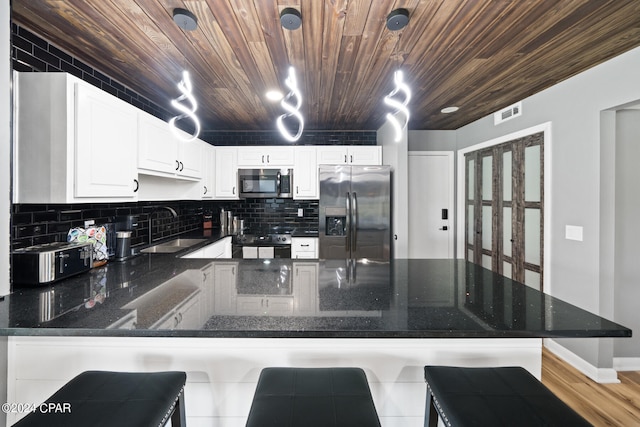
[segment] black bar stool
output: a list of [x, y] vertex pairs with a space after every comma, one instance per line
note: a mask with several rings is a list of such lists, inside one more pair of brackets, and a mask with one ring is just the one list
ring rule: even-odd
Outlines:
[[424, 427], [436, 427], [439, 415], [447, 426], [514, 426], [525, 427], [558, 426], [592, 426], [588, 422], [556, 396], [545, 386], [526, 370], [520, 367], [471, 368], [440, 366], [424, 366], [424, 373], [427, 386], [427, 394]]
[[261, 371], [246, 426], [254, 427], [381, 427], [364, 371], [359, 368], [266, 368]]
[[110, 427], [135, 426], [162, 427], [170, 418], [172, 427], [182, 427], [186, 425], [184, 406], [184, 388], [186, 380], [186, 373], [177, 371], [145, 373], [133, 373], [98, 371], [85, 371], [71, 380], [31, 413], [17, 422], [13, 427], [52, 427], [91, 426]]

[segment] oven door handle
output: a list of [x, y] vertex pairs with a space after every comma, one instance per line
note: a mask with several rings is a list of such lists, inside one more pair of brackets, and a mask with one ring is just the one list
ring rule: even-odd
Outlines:
[[276, 191], [278, 196], [280, 196], [281, 192], [281, 173], [279, 170], [276, 175]]

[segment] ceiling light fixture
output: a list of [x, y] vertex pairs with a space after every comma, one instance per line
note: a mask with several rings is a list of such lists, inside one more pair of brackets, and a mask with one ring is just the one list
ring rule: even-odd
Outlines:
[[[384, 97], [384, 102], [389, 106], [395, 109], [395, 111], [386, 115], [387, 120], [393, 127], [395, 131], [395, 142], [400, 142], [402, 135], [402, 130], [407, 127], [410, 116], [410, 112], [407, 106], [411, 98], [411, 91], [408, 85], [404, 81], [403, 71], [397, 70], [394, 74], [394, 81], [395, 87], [388, 95]], [[401, 102], [392, 98], [399, 92], [404, 92], [404, 100]], [[398, 113], [402, 114], [404, 118], [402, 125], [397, 118]]]
[[280, 16], [281, 26], [286, 29], [290, 30], [294, 30], [300, 27], [302, 22], [300, 13], [297, 9], [293, 8], [286, 8], [282, 10]]
[[[299, 111], [302, 101], [301, 93], [298, 87], [294, 67], [290, 66], [288, 76], [285, 80], [285, 85], [289, 88], [289, 92], [281, 101], [281, 107], [287, 112], [279, 116], [276, 122], [277, 127], [282, 135], [287, 141], [294, 142], [300, 138], [304, 127], [304, 120], [302, 115]], [[298, 121], [298, 132], [293, 136], [284, 125], [284, 119], [289, 117], [292, 117]], [[292, 97], [296, 97], [296, 103], [293, 105], [288, 102]]]
[[[392, 112], [387, 113], [386, 118], [394, 129], [395, 135], [394, 142], [401, 142], [404, 128], [406, 130], [410, 117], [410, 112], [407, 106], [411, 98], [411, 92], [410, 88], [404, 81], [404, 73], [399, 69], [394, 72], [393, 80], [395, 87], [389, 94], [384, 97], [385, 104], [393, 108]], [[397, 31], [403, 29], [409, 23], [409, 13], [407, 9], [396, 9], [387, 16], [387, 28], [391, 31]], [[400, 33], [396, 43], [396, 52], [395, 59], [399, 58], [398, 52], [400, 41]], [[405, 95], [402, 101], [393, 98], [400, 92]], [[398, 115], [404, 116], [402, 123], [398, 120]]]
[[[172, 106], [182, 113], [172, 118], [169, 122], [170, 129], [176, 137], [186, 142], [196, 139], [199, 135], [201, 127], [199, 120], [195, 114], [198, 107], [197, 102], [192, 93], [192, 86], [190, 77], [188, 71], [184, 70], [183, 73], [183, 79], [177, 85], [178, 88], [183, 94], [170, 102]], [[194, 125], [194, 133], [189, 138], [185, 138], [181, 132], [180, 133], [176, 127], [175, 122], [184, 118], [188, 118], [192, 120]], [[192, 105], [186, 106], [180, 102], [186, 100]]]
[[197, 17], [193, 13], [188, 10], [181, 8], [175, 8], [173, 11], [173, 20], [178, 26], [184, 30], [189, 31], [194, 31], [197, 27]]
[[265, 97], [270, 101], [275, 102], [282, 100], [284, 96], [284, 94], [279, 90], [270, 90], [265, 93]]
[[402, 29], [408, 24], [409, 20], [409, 10], [402, 8], [391, 11], [387, 17], [386, 24], [387, 28], [392, 31], [396, 31]]
[[450, 107], [446, 107], [441, 110], [441, 113], [448, 114], [456, 112], [459, 110], [459, 107], [455, 106], [448, 106]]

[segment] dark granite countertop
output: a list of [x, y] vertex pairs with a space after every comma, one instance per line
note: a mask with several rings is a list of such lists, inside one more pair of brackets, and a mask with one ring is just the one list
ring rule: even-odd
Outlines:
[[[391, 338], [630, 337], [632, 330], [462, 260], [393, 260], [387, 263], [310, 260], [285, 260], [183, 259], [184, 251], [175, 254], [142, 254], [123, 263], [111, 262], [104, 266], [49, 286], [33, 288], [19, 288], [0, 302], [0, 335], [128, 336], [189, 337]], [[207, 243], [214, 242], [224, 236], [214, 230]]]

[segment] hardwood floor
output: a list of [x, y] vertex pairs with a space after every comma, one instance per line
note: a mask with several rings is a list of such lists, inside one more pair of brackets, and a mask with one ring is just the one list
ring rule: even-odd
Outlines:
[[543, 349], [542, 368], [542, 382], [560, 398], [595, 426], [622, 426], [626, 427], [640, 426], [640, 371], [618, 372], [621, 383], [617, 384], [598, 384], [546, 349]]

